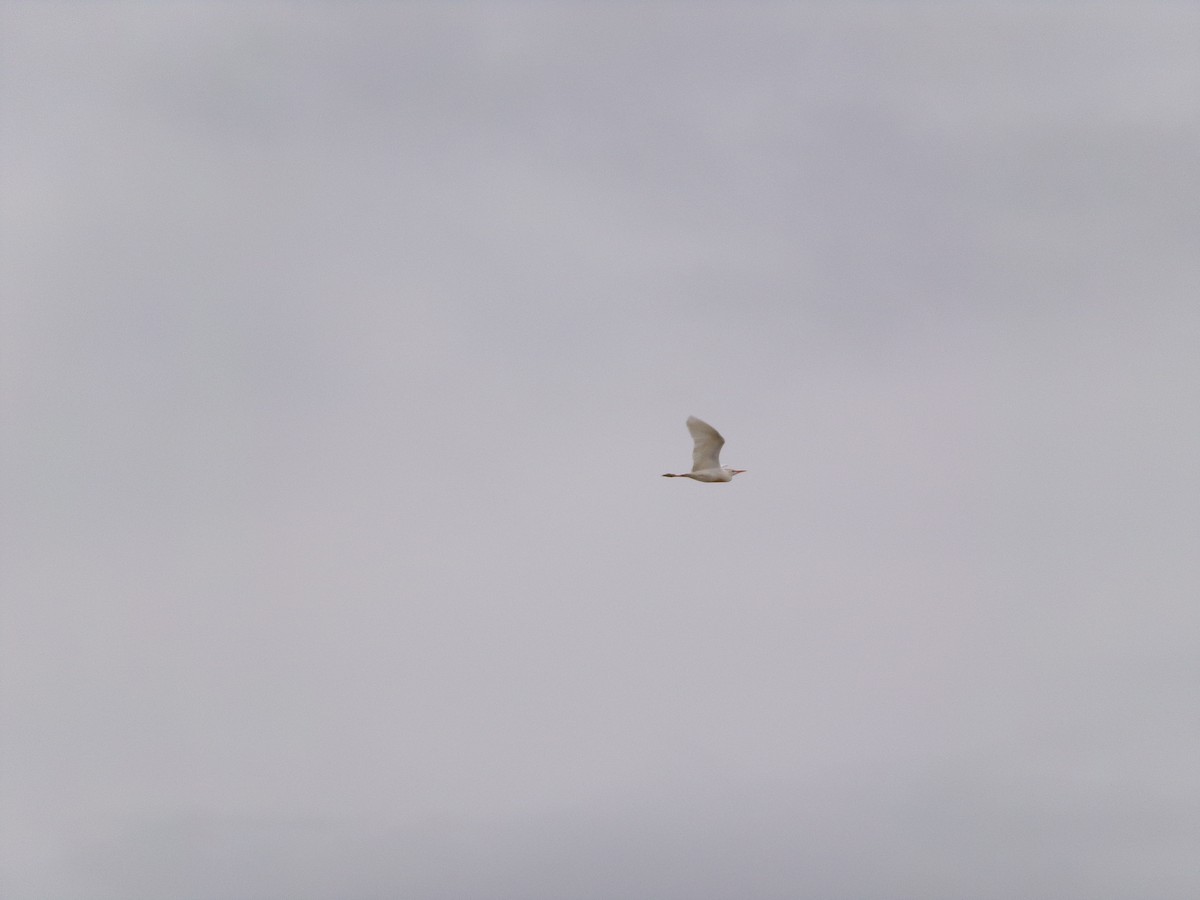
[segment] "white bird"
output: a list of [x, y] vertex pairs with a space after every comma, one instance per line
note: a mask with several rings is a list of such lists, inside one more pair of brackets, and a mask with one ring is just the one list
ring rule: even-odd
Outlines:
[[679, 474], [665, 473], [663, 477], [688, 477], [700, 482], [715, 483], [732, 481], [734, 475], [747, 471], [720, 466], [719, 454], [724, 444], [724, 439], [712, 426], [691, 415], [687, 420], [687, 427], [694, 441], [693, 460], [693, 470], [689, 473]]

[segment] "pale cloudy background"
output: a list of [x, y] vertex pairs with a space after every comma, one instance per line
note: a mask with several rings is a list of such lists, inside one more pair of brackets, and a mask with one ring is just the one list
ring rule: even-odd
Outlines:
[[[2, 883], [10, 900], [763, 900], [1194, 899], [1200, 892], [1200, 8], [1192, 4], [4, 3], [0, 6], [3, 434]], [[750, 471], [729, 486], [662, 480], [689, 463], [688, 414], [706, 417], [727, 435], [726, 461]]]

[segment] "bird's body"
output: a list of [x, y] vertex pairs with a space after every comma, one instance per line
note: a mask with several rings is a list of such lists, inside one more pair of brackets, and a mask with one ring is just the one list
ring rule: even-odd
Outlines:
[[732, 481], [734, 475], [746, 471], [720, 466], [719, 455], [724, 443], [723, 437], [711, 426], [692, 415], [685, 422], [694, 442], [693, 457], [693, 470], [689, 473], [677, 474], [667, 473], [662, 477], [686, 477], [703, 483], [719, 483]]
[[719, 483], [732, 481], [734, 471], [723, 468], [713, 468], [679, 474], [665, 473], [663, 477], [683, 477], [690, 478], [697, 481], [707, 483]]

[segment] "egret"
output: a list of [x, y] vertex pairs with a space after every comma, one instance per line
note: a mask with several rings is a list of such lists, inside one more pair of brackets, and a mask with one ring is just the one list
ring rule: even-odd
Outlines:
[[665, 473], [663, 477], [686, 477], [701, 482], [710, 483], [731, 482], [735, 474], [740, 474], [746, 471], [720, 466], [719, 453], [724, 444], [724, 439], [712, 426], [691, 415], [687, 420], [686, 424], [694, 442], [692, 472], [680, 474]]

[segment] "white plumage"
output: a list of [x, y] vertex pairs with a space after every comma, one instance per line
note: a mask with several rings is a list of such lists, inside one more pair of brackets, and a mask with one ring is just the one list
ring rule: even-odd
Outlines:
[[711, 425], [691, 415], [685, 422], [694, 442], [692, 472], [680, 474], [665, 473], [663, 477], [687, 477], [697, 481], [708, 483], [730, 482], [734, 475], [742, 473], [747, 470], [739, 470], [720, 466], [719, 455], [724, 443], [723, 437]]

